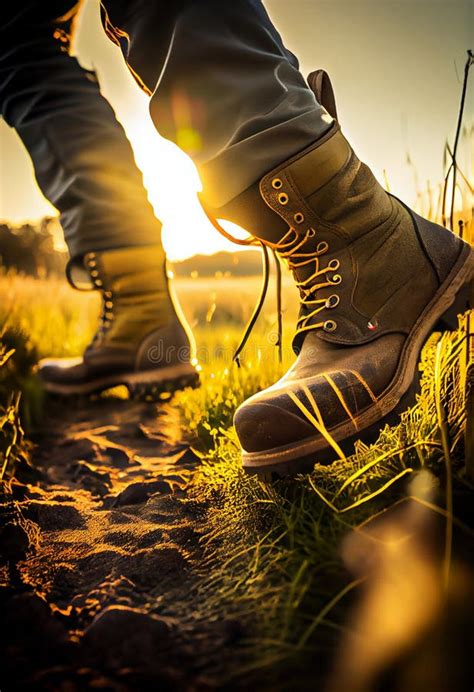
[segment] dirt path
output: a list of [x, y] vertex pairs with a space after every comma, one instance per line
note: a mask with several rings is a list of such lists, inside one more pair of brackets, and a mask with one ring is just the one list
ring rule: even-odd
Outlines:
[[33, 454], [33, 468], [19, 469], [20, 482], [14, 482], [3, 509], [2, 553], [11, 559], [1, 570], [0, 605], [6, 642], [0, 655], [1, 689], [25, 689], [78, 690], [96, 688], [111, 690], [161, 689], [186, 690], [214, 689], [218, 683], [226, 645], [235, 635], [235, 623], [205, 623], [193, 618], [192, 588], [199, 575], [199, 532], [205, 508], [188, 499], [185, 489], [196, 459], [188, 444], [184, 443], [169, 408], [105, 398], [87, 406], [53, 404]]

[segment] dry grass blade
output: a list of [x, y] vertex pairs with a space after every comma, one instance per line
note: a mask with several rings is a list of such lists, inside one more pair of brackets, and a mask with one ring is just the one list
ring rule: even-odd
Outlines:
[[310, 483], [313, 489], [316, 493], [331, 510], [337, 514], [342, 514], [350, 511], [374, 499], [382, 494], [396, 482], [408, 474], [415, 470], [411, 468], [405, 468], [399, 473], [376, 490], [369, 494], [358, 499], [348, 506], [342, 508], [338, 508], [321, 493], [316, 487], [313, 480], [310, 477]]
[[432, 446], [436, 447], [440, 446], [437, 442], [428, 440], [422, 440], [406, 446], [391, 450], [388, 450], [366, 464], [348, 477], [343, 483], [339, 489], [334, 495], [333, 500], [337, 498], [345, 490], [356, 480], [375, 466], [388, 459], [397, 455], [403, 454], [413, 449]]
[[450, 453], [449, 438], [449, 433], [442, 400], [442, 385], [443, 357], [445, 353], [444, 344], [444, 339], [442, 338], [437, 345], [436, 354], [434, 376], [434, 382], [435, 400], [438, 422], [441, 438], [446, 474], [446, 519], [445, 542], [445, 551], [443, 567], [443, 576], [445, 587], [448, 588], [450, 571], [452, 547], [452, 518], [453, 510], [452, 487], [452, 462]]
[[305, 392], [318, 417], [317, 421], [315, 417], [298, 398], [291, 390], [288, 395], [293, 402], [311, 423], [315, 428], [324, 438], [337, 454], [341, 460], [345, 460], [346, 456], [338, 444], [327, 430], [322, 420], [322, 418], [313, 397], [307, 388], [305, 388]]
[[474, 484], [474, 333], [472, 330], [472, 314], [469, 312], [466, 317], [466, 354], [465, 361], [466, 365], [465, 376], [465, 394], [466, 402], [465, 406], [466, 414], [466, 420], [464, 440], [465, 440], [465, 450], [466, 470], [467, 476]]
[[13, 355], [15, 351], [15, 349], [10, 349], [10, 350], [3, 353], [0, 353], [0, 367], [1, 367], [6, 364], [6, 363]]
[[358, 425], [356, 420], [349, 408], [347, 404], [341, 391], [332, 378], [327, 374], [323, 374], [324, 377], [335, 393], [341, 405], [348, 416], [352, 422], [354, 426], [355, 430], [358, 430]]

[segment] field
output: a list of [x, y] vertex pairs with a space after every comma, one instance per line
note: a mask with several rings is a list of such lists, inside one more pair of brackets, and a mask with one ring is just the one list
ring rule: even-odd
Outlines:
[[[90, 579], [71, 603], [98, 598], [98, 612], [112, 602], [100, 600], [114, 580], [96, 568], [103, 556], [103, 545], [82, 562], [84, 535], [76, 546], [69, 526], [60, 533], [62, 512], [55, 513], [56, 528], [31, 511], [31, 502], [57, 507], [61, 496], [83, 517], [108, 509], [108, 498], [132, 484], [157, 478], [156, 468], [142, 463], [141, 477], [133, 466], [119, 474], [107, 467], [111, 481], [102, 493], [94, 485], [104, 468], [89, 462], [77, 440], [92, 440], [100, 449], [113, 444], [132, 460], [137, 446], [145, 444], [127, 436], [131, 422], [145, 431], [147, 450], [189, 449], [183, 467], [159, 470], [176, 505], [181, 529], [186, 514], [190, 534], [174, 533], [160, 525], [161, 547], [172, 544], [192, 567], [181, 590], [163, 582], [162, 591], [147, 586], [145, 606], [132, 588], [131, 605], [138, 611], [174, 618], [180, 632], [176, 646], [192, 676], [176, 687], [206, 689], [222, 684], [288, 689], [297, 675], [300, 689], [312, 689], [330, 674], [329, 689], [370, 690], [395, 666], [402, 690], [421, 673], [410, 658], [412, 650], [421, 650], [421, 660], [433, 661], [433, 676], [450, 667], [458, 667], [468, 645], [462, 635], [470, 586], [462, 556], [473, 535], [469, 523], [473, 438], [469, 385], [473, 377], [474, 355], [469, 314], [461, 320], [458, 332], [429, 340], [423, 355], [421, 393], [415, 407], [405, 414], [397, 428], [386, 428], [371, 448], [358, 444], [353, 456], [291, 481], [264, 482], [243, 473], [231, 417], [237, 405], [252, 393], [274, 382], [292, 362], [290, 342], [296, 311], [295, 291], [285, 277], [283, 364], [279, 363], [275, 347], [276, 311], [272, 295], [237, 368], [231, 357], [258, 295], [258, 279], [179, 279], [175, 288], [195, 334], [202, 371], [202, 388], [183, 391], [161, 404], [127, 404], [125, 391], [115, 390], [92, 402], [77, 402], [66, 407], [44, 398], [34, 379], [33, 366], [39, 357], [79, 354], [93, 333], [98, 306], [94, 295], [75, 292], [62, 280], [37, 280], [10, 274], [0, 277], [4, 354], [0, 383], [5, 414], [0, 419], [5, 456], [4, 479], [16, 470], [17, 482], [5, 481], [7, 504], [13, 497], [19, 522], [30, 536], [24, 551], [12, 556], [2, 580], [15, 579], [61, 610], [67, 629], [87, 645], [91, 620], [98, 615], [83, 608], [79, 625], [68, 621], [66, 592], [72, 575], [57, 596], [58, 572], [42, 577], [53, 543], [59, 562], [73, 572], [81, 565]], [[138, 508], [123, 518], [135, 527], [151, 526], [148, 511], [163, 499], [163, 489], [150, 495], [141, 488]], [[88, 463], [87, 478], [67, 475], [71, 449]], [[20, 416], [34, 447], [23, 439], [18, 424], [18, 400], [6, 393], [21, 391]], [[453, 636], [458, 650], [448, 658], [438, 652], [438, 645]], [[117, 661], [96, 667], [118, 685]], [[44, 493], [31, 500], [24, 487], [37, 482]], [[43, 533], [43, 543], [30, 551], [36, 523]], [[107, 546], [107, 561], [120, 552], [127, 546]], [[42, 475], [37, 479], [31, 460], [39, 465]], [[423, 638], [427, 627], [437, 641]]]

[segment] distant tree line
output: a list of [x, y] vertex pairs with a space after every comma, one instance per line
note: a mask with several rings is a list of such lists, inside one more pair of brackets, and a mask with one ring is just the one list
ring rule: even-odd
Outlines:
[[58, 223], [56, 219], [47, 217], [35, 225], [28, 223], [16, 227], [0, 221], [0, 268], [8, 270], [14, 270], [27, 275], [39, 278], [63, 274], [68, 253], [56, 250], [54, 242], [53, 225]]
[[221, 278], [231, 276], [245, 276], [260, 275], [262, 270], [262, 265], [261, 254], [259, 250], [241, 251], [237, 250], [236, 252], [221, 251], [210, 255], [195, 255], [188, 259], [173, 263], [173, 269], [176, 276], [196, 278], [203, 277], [212, 277]]
[[[37, 224], [27, 223], [17, 226], [0, 221], [0, 270], [13, 270], [37, 278], [43, 278], [55, 275], [63, 276], [68, 257], [66, 251], [58, 250], [55, 246], [55, 239], [60, 233], [57, 218], [46, 217]], [[230, 276], [245, 276], [260, 275], [262, 266], [260, 251], [254, 251], [218, 252], [212, 255], [196, 255], [183, 261], [173, 263], [173, 270], [177, 276], [194, 278], [205, 277], [224, 278]]]

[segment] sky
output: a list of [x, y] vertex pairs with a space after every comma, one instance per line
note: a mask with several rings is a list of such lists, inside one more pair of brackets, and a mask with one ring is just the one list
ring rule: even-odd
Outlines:
[[[329, 71], [334, 86], [342, 128], [360, 158], [370, 165], [381, 182], [388, 181], [391, 191], [412, 205], [416, 196], [415, 176], [419, 187], [438, 184], [443, 179], [443, 152], [445, 140], [453, 141], [467, 48], [474, 48], [474, 0], [266, 0], [265, 4], [288, 48], [298, 55], [304, 76], [317, 67]], [[102, 33], [96, 0], [86, 0], [78, 30], [75, 51], [84, 66], [97, 70], [103, 93], [113, 106], [131, 141], [156, 213], [164, 221], [164, 243], [171, 259], [181, 259], [199, 252], [210, 253], [218, 250], [235, 248], [217, 234], [200, 211], [195, 194], [199, 187], [199, 179], [191, 161], [172, 144], [158, 135], [149, 118], [147, 100], [128, 73], [117, 48]], [[37, 187], [29, 158], [16, 133], [0, 120], [0, 218], [14, 223], [38, 219], [54, 212]], [[472, 153], [465, 147], [461, 160], [464, 172], [472, 178]], [[474, 85], [469, 89], [465, 123], [472, 124]], [[414, 165], [407, 165], [407, 153]]]

